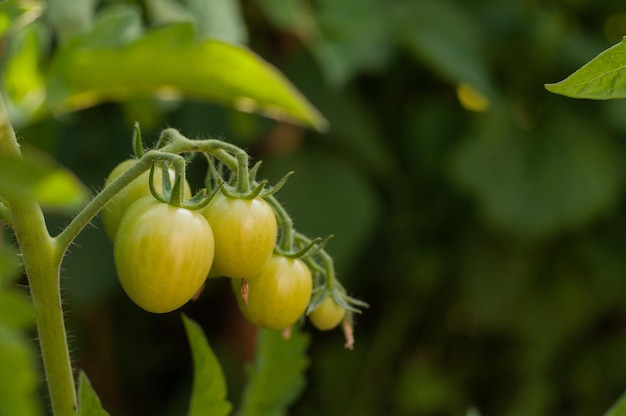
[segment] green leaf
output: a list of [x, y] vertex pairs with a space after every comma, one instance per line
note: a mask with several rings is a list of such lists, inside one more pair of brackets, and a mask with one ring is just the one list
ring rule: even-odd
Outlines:
[[452, 3], [432, 0], [399, 3], [392, 9], [393, 25], [400, 42], [406, 46], [419, 61], [431, 66], [436, 73], [454, 84], [467, 83], [483, 93], [487, 93], [490, 89], [487, 72], [481, 52], [480, 47], [482, 40], [477, 22], [464, 13], [460, 6]]
[[626, 416], [626, 391], [618, 400], [604, 415], [605, 416]]
[[42, 34], [39, 25], [32, 24], [11, 36], [5, 66], [2, 75], [2, 85], [7, 107], [12, 121], [17, 124], [23, 123], [43, 102], [45, 96], [44, 77], [40, 70], [40, 39]]
[[626, 37], [621, 42], [606, 50], [601, 53], [564, 80], [557, 83], [544, 85], [548, 91], [574, 98], [583, 98], [600, 100], [626, 98]]
[[86, 374], [82, 370], [79, 375], [78, 396], [78, 408], [76, 416], [109, 416], [109, 414], [102, 406], [100, 400], [90, 383]]
[[226, 400], [227, 392], [227, 388], [225, 378], [220, 365], [209, 345], [200, 326], [195, 322], [183, 315], [183, 320], [191, 347], [194, 365], [194, 377], [189, 416], [213, 415], [217, 416], [224, 415], [228, 415], [232, 409], [232, 405]]
[[258, 333], [256, 362], [248, 370], [249, 380], [243, 394], [240, 414], [244, 416], [275, 416], [287, 414], [288, 406], [296, 400], [304, 388], [305, 384], [304, 374], [309, 362], [305, 352], [309, 344], [309, 336], [293, 326], [291, 336], [288, 340], [284, 339], [279, 331], [260, 329]]
[[0, 2], [0, 36], [3, 36], [12, 30], [14, 31], [18, 30], [27, 25], [40, 16], [43, 10], [43, 5], [41, 1], [35, 0], [9, 0]]
[[88, 47], [72, 42], [58, 53], [52, 63], [48, 79], [48, 93], [40, 116], [59, 111], [70, 111], [92, 106], [105, 101], [134, 99], [157, 95], [169, 97], [182, 95], [189, 98], [210, 100], [248, 112], [257, 112], [276, 119], [297, 122], [322, 130], [328, 126], [326, 120], [295, 88], [279, 71], [246, 48], [215, 39], [197, 40], [192, 24], [176, 24], [152, 31], [142, 38], [122, 47], [110, 48]]
[[36, 357], [34, 349], [27, 338], [20, 333], [10, 328], [3, 323], [8, 315], [0, 314], [0, 415], [36, 416], [41, 414], [37, 392], [39, 377], [36, 371]]
[[36, 198], [44, 207], [60, 210], [73, 210], [83, 205], [89, 193], [79, 180], [68, 170], [60, 168], [42, 154], [31, 154], [23, 159], [6, 156], [0, 156], [0, 195], [17, 198], [21, 197]]

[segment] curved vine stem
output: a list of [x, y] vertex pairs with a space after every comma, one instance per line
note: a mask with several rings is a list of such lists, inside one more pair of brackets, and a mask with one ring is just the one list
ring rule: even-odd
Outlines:
[[265, 196], [266, 201], [271, 205], [275, 212], [279, 221], [279, 225], [281, 228], [281, 238], [279, 244], [279, 249], [288, 252], [292, 249], [294, 241], [294, 236], [293, 221], [284, 208], [273, 195]]
[[149, 151], [138, 162], [127, 171], [107, 186], [98, 194], [80, 211], [60, 234], [55, 237], [60, 256], [63, 255], [71, 243], [84, 228], [111, 199], [133, 180], [149, 169], [153, 162], [163, 160], [177, 161], [181, 156], [155, 151]]

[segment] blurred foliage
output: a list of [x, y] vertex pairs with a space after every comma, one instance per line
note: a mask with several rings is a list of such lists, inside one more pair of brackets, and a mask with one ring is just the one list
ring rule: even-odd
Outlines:
[[41, 414], [39, 401], [37, 396], [38, 380], [38, 368], [36, 364], [36, 355], [34, 346], [23, 331], [34, 324], [34, 314], [25, 292], [12, 286], [13, 282], [20, 276], [20, 267], [17, 252], [8, 244], [4, 228], [0, 221], [0, 368], [2, 372], [0, 379], [0, 415], [13, 415], [36, 416]]
[[[214, 34], [246, 45], [281, 70], [329, 121], [330, 130], [324, 134], [189, 98], [169, 100], [147, 95], [29, 122], [26, 118], [18, 131], [22, 141], [52, 154], [92, 188], [100, 188], [109, 170], [130, 153], [132, 121], [142, 122], [144, 139], [155, 138], [162, 127], [174, 126], [190, 137], [220, 136], [245, 147], [264, 162], [260, 174], [274, 180], [288, 169], [297, 172], [278, 195], [302, 232], [337, 235], [327, 248], [336, 259], [339, 276], [351, 293], [370, 302], [372, 308], [357, 318], [355, 351], [344, 351], [340, 332], [320, 333], [304, 324], [311, 337], [308, 382], [289, 413], [301, 415], [451, 415], [468, 414], [583, 416], [605, 413], [626, 389], [626, 278], [626, 207], [624, 203], [625, 108], [623, 102], [578, 101], [548, 93], [543, 84], [561, 80], [626, 34], [626, 16], [613, 1], [560, 0], [554, 2], [422, 0], [337, 0], [159, 1], [105, 0], [96, 3], [98, 13], [110, 6], [133, 6], [142, 23], [154, 29], [169, 24], [195, 25], [199, 40]], [[86, 370], [106, 409], [115, 415], [180, 415], [186, 411], [191, 390], [191, 358], [179, 314], [157, 316], [144, 313], [127, 300], [115, 278], [111, 247], [96, 221], [78, 240], [64, 266], [63, 279], [76, 366]], [[218, 280], [210, 283], [199, 301], [186, 306], [183, 311], [203, 327], [228, 379], [229, 401], [238, 404], [247, 375], [240, 362], [252, 361], [255, 332], [238, 314], [228, 283]], [[64, 27], [61, 1], [54, 1], [44, 15], [44, 24], [36, 30], [22, 27], [5, 48], [4, 71], [14, 65], [41, 66], [32, 50], [49, 46], [51, 27]], [[21, 69], [11, 85], [15, 99], [26, 106], [43, 98], [20, 86], [37, 84], [39, 71]], [[163, 53], [163, 66], [184, 70], [187, 62]], [[104, 59], [97, 75], [104, 78], [122, 68]], [[67, 223], [67, 217], [56, 213], [48, 221], [51, 231]], [[92, 27], [95, 18], [86, 11], [73, 27]], [[202, 184], [191, 165], [189, 179], [196, 188]], [[71, 42], [71, 34], [61, 34], [58, 43]]]

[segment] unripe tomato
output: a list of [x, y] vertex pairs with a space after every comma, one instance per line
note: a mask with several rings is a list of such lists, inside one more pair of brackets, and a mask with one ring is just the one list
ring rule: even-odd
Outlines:
[[246, 318], [254, 324], [265, 328], [280, 330], [292, 326], [305, 311], [310, 299], [312, 290], [312, 278], [309, 269], [301, 260], [293, 259], [278, 255], [273, 255], [265, 268], [257, 275], [248, 280], [248, 304], [244, 304], [241, 294], [239, 280], [233, 280], [233, 285], [238, 301], [239, 306]]
[[214, 252], [214, 240], [210, 225], [199, 212], [173, 206], [158, 201], [151, 196], [140, 199], [131, 205], [121, 220], [114, 244], [114, 259], [119, 280], [126, 293], [137, 305], [150, 312], [161, 313], [168, 312], [178, 308], [191, 299], [205, 281], [212, 264]]
[[312, 324], [319, 330], [329, 330], [335, 328], [342, 320], [346, 311], [334, 301], [331, 295], [325, 297], [316, 309], [309, 313], [309, 318]]
[[270, 259], [276, 243], [277, 233], [277, 224], [275, 215], [271, 207], [265, 200], [258, 198], [250, 200], [230, 198], [220, 193], [204, 208], [203, 213], [211, 225], [214, 233], [216, 246], [214, 264], [214, 270], [216, 274], [233, 278], [251, 278], [259, 273]]
[[[119, 224], [124, 214], [131, 204], [140, 198], [151, 195], [149, 187], [149, 179], [150, 171], [148, 170], [135, 179], [130, 183], [110, 200], [102, 211], [102, 222], [106, 233], [110, 240], [114, 241]], [[130, 159], [122, 162], [113, 169], [105, 181], [105, 186], [124, 173], [137, 163], [137, 159]], [[158, 192], [163, 192], [162, 179], [162, 168], [158, 165], [155, 166], [154, 183], [155, 187]], [[185, 182], [185, 187], [184, 194], [187, 199], [191, 196], [191, 190], [189, 184]], [[175, 172], [172, 167], [169, 171], [172, 185], [175, 179]]]

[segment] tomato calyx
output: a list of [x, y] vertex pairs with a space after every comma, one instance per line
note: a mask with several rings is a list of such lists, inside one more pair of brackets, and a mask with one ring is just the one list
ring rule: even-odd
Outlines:
[[162, 165], [162, 172], [163, 194], [159, 193], [156, 188], [154, 183], [155, 163], [151, 165], [149, 180], [149, 185], [152, 195], [159, 201], [174, 206], [184, 208], [191, 210], [199, 210], [208, 205], [221, 189], [222, 183], [219, 183], [210, 193], [204, 188], [200, 190], [188, 200], [184, 198], [185, 191], [184, 184], [186, 183], [184, 165], [180, 172], [176, 171], [176, 176], [173, 187], [168, 173], [169, 169], [168, 162], [163, 160]]

